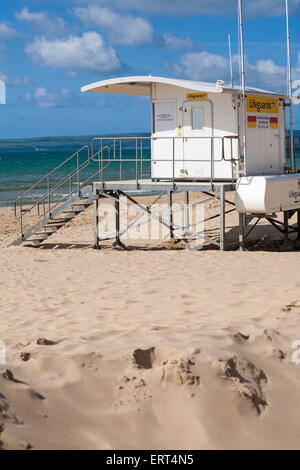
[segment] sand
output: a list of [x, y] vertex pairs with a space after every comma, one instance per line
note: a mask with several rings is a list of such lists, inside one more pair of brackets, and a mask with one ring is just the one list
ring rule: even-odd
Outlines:
[[[172, 244], [135, 241], [128, 252], [112, 250], [106, 241], [100, 251], [93, 250], [92, 207], [40, 248], [7, 246], [17, 236], [17, 224], [9, 207], [0, 209], [0, 249], [1, 257], [0, 280], [0, 340], [6, 344], [6, 364], [1, 366], [0, 383], [0, 447], [4, 449], [300, 449], [300, 369], [292, 342], [300, 340], [300, 252], [278, 250], [278, 234], [263, 225], [253, 238], [248, 252], [205, 250], [199, 252], [172, 248]], [[236, 220], [234, 215], [228, 218], [227, 231], [233, 233]]]

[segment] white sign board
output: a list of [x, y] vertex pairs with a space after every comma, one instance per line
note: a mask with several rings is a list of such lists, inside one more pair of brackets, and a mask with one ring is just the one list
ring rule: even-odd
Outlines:
[[159, 132], [174, 131], [175, 127], [175, 102], [155, 102], [155, 133]]

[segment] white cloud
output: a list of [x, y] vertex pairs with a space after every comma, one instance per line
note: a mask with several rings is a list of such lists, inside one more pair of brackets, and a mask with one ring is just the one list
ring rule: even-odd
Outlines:
[[190, 79], [195, 79], [205, 81], [215, 81], [219, 79], [224, 79], [228, 73], [228, 60], [221, 56], [204, 51], [202, 52], [193, 52], [187, 53], [181, 56], [179, 63], [174, 65], [173, 69], [177, 75], [182, 75]]
[[262, 83], [266, 86], [275, 87], [281, 87], [284, 91], [284, 85], [286, 82], [286, 67], [276, 65], [272, 59], [265, 60], [258, 60], [255, 65], [247, 64], [247, 70], [249, 81], [253, 82], [258, 79]]
[[[229, 82], [230, 78], [229, 60], [222, 56], [205, 52], [193, 52], [182, 55], [179, 60], [178, 64], [173, 64], [172, 69], [178, 76], [182, 76], [194, 80], [215, 82], [219, 79]], [[278, 91], [286, 92], [286, 67], [276, 64], [272, 59], [258, 60], [253, 64], [249, 63], [246, 57], [246, 77], [247, 85], [257, 87], [264, 87]], [[239, 82], [239, 56], [234, 56], [233, 59], [235, 82], [237, 85]], [[299, 56], [298, 64], [293, 70], [293, 75], [294, 79], [300, 78], [300, 53]]]
[[[250, 2], [244, 2], [245, 6], [245, 12], [252, 16], [258, 17], [261, 16], [279, 16], [285, 14], [285, 2], [282, 0], [255, 0]], [[299, 13], [300, 9], [300, 0], [289, 0], [289, 9], [291, 14]]]
[[49, 12], [30, 12], [27, 7], [23, 7], [23, 9], [19, 12], [15, 12], [15, 15], [18, 20], [24, 23], [29, 23], [39, 30], [43, 32], [43, 35], [51, 37], [57, 37], [64, 33], [66, 29], [66, 24], [63, 18], [56, 16], [50, 17]]
[[285, 73], [286, 69], [285, 67], [280, 66], [276, 65], [272, 59], [269, 59], [265, 60], [258, 60], [256, 63], [256, 70], [259, 72], [263, 73], [267, 70], [270, 75], [275, 75], [279, 73]]
[[106, 45], [103, 40], [102, 36], [95, 32], [88, 32], [80, 36], [71, 36], [65, 39], [47, 40], [45, 37], [37, 38], [25, 47], [25, 51], [31, 58], [35, 62], [46, 66], [67, 68], [71, 72], [82, 70], [89, 72], [108, 73], [119, 69], [121, 64], [115, 50], [111, 47]]
[[163, 47], [168, 48], [166, 49], [176, 50], [189, 49], [193, 47], [193, 45], [192, 40], [188, 37], [183, 38], [175, 36], [169, 33], [164, 33], [162, 37], [163, 43]]
[[[258, 60], [253, 64], [250, 63], [246, 57], [245, 61], [246, 69], [246, 80], [248, 85], [252, 86], [263, 87], [277, 91], [286, 92], [287, 82], [287, 71], [286, 66], [277, 65], [272, 59], [264, 59]], [[234, 56], [233, 60], [236, 78], [239, 76], [239, 56]]]
[[87, 7], [83, 7], [75, 8], [74, 13], [80, 20], [87, 24], [93, 24], [108, 31], [111, 42], [124, 45], [137, 45], [150, 44], [153, 39], [153, 30], [152, 26], [148, 20], [143, 18], [130, 15], [121, 15], [106, 7], [99, 7], [94, 5], [90, 5]]
[[58, 91], [50, 91], [47, 89], [42, 87], [38, 87], [33, 93], [29, 92], [25, 92], [23, 96], [21, 97], [21, 101], [24, 103], [42, 108], [62, 107], [66, 107], [70, 106], [73, 100], [73, 95], [68, 89], [64, 88]]
[[[185, 0], [185, 3], [180, 0], [128, 0], [94, 0], [94, 2], [102, 5], [106, 4], [117, 7], [126, 11], [131, 10], [154, 14], [167, 14], [173, 16], [194, 15], [192, 14], [203, 15], [225, 15], [234, 13], [237, 9], [237, 0]], [[249, 0], [244, 2], [245, 15], [256, 16], [277, 16], [285, 13], [285, 4], [284, 0]], [[295, 14], [300, 11], [300, 0], [290, 0], [289, 5], [291, 14]], [[91, 0], [85, 0], [87, 3]]]
[[3, 39], [11, 39], [15, 38], [18, 34], [18, 33], [15, 29], [11, 27], [7, 24], [2, 22], [1, 24], [0, 22], [0, 38]]
[[28, 76], [22, 78], [18, 77], [13, 77], [15, 78], [9, 77], [5, 72], [1, 72], [0, 70], [0, 79], [4, 81], [5, 82], [7, 86], [25, 86], [29, 84], [30, 80]]
[[20, 20], [21, 21], [43, 21], [45, 17], [45, 15], [46, 14], [37, 12], [35, 13], [30, 13], [27, 7], [25, 7], [18, 13], [17, 11], [15, 14], [16, 18]]

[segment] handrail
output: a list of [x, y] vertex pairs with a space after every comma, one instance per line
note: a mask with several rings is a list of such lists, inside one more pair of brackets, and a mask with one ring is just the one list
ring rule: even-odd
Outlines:
[[[79, 175], [83, 168], [89, 165], [90, 161], [90, 148], [86, 145], [79, 149], [55, 168], [46, 175], [39, 180], [33, 185], [21, 194], [18, 197], [14, 202], [14, 206], [15, 216], [17, 216], [17, 206], [19, 203], [20, 214], [21, 218], [23, 213], [25, 214], [29, 212], [41, 203], [45, 204], [45, 201], [48, 197], [48, 211], [50, 212], [49, 208], [51, 200], [50, 199], [51, 193], [59, 188], [64, 184], [65, 184], [71, 179]], [[24, 197], [31, 193], [33, 190], [38, 188], [43, 182], [47, 182], [47, 189], [31, 207], [24, 211], [22, 209], [22, 204]], [[50, 187], [50, 177], [73, 159], [75, 158], [76, 156], [76, 168], [75, 168], [62, 178], [59, 182], [54, 184], [54, 186]], [[79, 160], [79, 156], [83, 151], [87, 151], [87, 159], [80, 164]]]
[[27, 190], [17, 197], [19, 198], [15, 199], [17, 200], [20, 198], [21, 198], [33, 189], [35, 189], [38, 185], [44, 181], [63, 166], [67, 163], [78, 154], [83, 150], [86, 149], [88, 150], [88, 161], [90, 158], [90, 151], [89, 146], [84, 146], [72, 155], [69, 157], [58, 166], [46, 175], [43, 177], [36, 183]]
[[[291, 140], [289, 136], [286, 136], [286, 162], [287, 164], [287, 159], [290, 159], [291, 157]], [[295, 136], [294, 134], [293, 139], [293, 143], [294, 151], [299, 150], [300, 148], [300, 136]], [[296, 152], [294, 152], [295, 162], [297, 168], [297, 161], [300, 159], [300, 155], [297, 155]], [[289, 162], [289, 166], [286, 166], [286, 170], [287, 172], [291, 172], [292, 170], [291, 166], [291, 162]], [[296, 172], [298, 171], [296, 167]]]
[[[23, 212], [23, 216], [24, 215], [30, 212], [42, 202], [47, 198], [49, 193], [51, 194], [54, 191], [58, 189], [64, 185], [71, 179], [75, 176], [78, 176], [83, 169], [87, 168], [87, 167], [89, 163], [85, 162], [79, 167], [79, 169], [74, 170], [66, 176], [59, 182], [51, 188], [49, 192], [45, 193], [28, 209]], [[51, 209], [55, 208], [58, 204], [62, 202], [69, 197], [79, 189], [77, 188], [75, 189], [70, 191], [70, 193], [51, 207]], [[85, 184], [86, 183], [81, 183], [81, 185]], [[99, 172], [97, 171], [96, 175]], [[48, 213], [48, 211], [45, 212]]]
[[[122, 178], [122, 167], [125, 162], [135, 162], [136, 183], [138, 188], [139, 180], [144, 177], [143, 166], [146, 162], [151, 162], [152, 158], [144, 154], [146, 147], [145, 143], [149, 141], [149, 144], [159, 139], [167, 139], [173, 141], [173, 154], [171, 159], [165, 159], [155, 158], [155, 161], [172, 162], [173, 169], [171, 179], [175, 186], [175, 164], [181, 161], [190, 162], [206, 162], [211, 161], [211, 182], [213, 182], [214, 176], [214, 167], [215, 163], [226, 159], [225, 150], [225, 137], [198, 137], [194, 136], [188, 137], [140, 137], [96, 137], [91, 140], [91, 152], [89, 146], [85, 146], [75, 152], [64, 161], [20, 195], [15, 201], [15, 214], [17, 217], [17, 208], [19, 205], [20, 216], [21, 234], [23, 237], [24, 216], [37, 207], [40, 214], [40, 207], [42, 204], [44, 219], [47, 215], [51, 220], [51, 215], [56, 207], [76, 194], [80, 197], [82, 187], [98, 176], [104, 183], [104, 170], [113, 162], [119, 162], [120, 172], [120, 181]], [[210, 158], [201, 159], [195, 158], [191, 159], [183, 158], [176, 158], [176, 140], [188, 141], [190, 139], [207, 139], [211, 141], [210, 151]], [[24, 198], [46, 181], [47, 187], [32, 205], [23, 209]], [[77, 166], [69, 172], [51, 186], [50, 181], [54, 174], [74, 159]], [[89, 166], [91, 162], [98, 162], [99, 166], [97, 170], [82, 182], [81, 173]], [[125, 142], [134, 142], [133, 151], [135, 154], [135, 158], [126, 158], [123, 151]], [[233, 169], [233, 164], [240, 160], [240, 155], [233, 159], [233, 139], [238, 139], [238, 136], [228, 136], [231, 140], [231, 158], [227, 161], [230, 161]], [[69, 184], [70, 186], [67, 194], [57, 200], [56, 195], [57, 190]], [[215, 158], [216, 146], [212, 144], [212, 139], [220, 141], [220, 153], [219, 158]], [[80, 153], [87, 151], [87, 157], [84, 161], [80, 163]], [[100, 150], [95, 151], [96, 142], [100, 142]], [[77, 187], [72, 187], [75, 182]], [[232, 179], [234, 174], [232, 169]], [[55, 200], [52, 199], [55, 194]]]
[[[39, 215], [41, 206], [45, 220], [51, 219], [54, 210], [70, 198], [70, 205], [74, 199], [74, 195], [82, 198], [82, 188], [97, 177], [104, 183], [104, 170], [112, 164], [119, 163], [120, 182], [123, 178], [123, 165], [132, 162], [136, 164], [129, 167], [131, 172], [135, 171], [136, 185], [139, 189], [139, 181], [145, 178], [144, 167], [148, 171], [150, 167], [145, 164], [156, 162], [170, 163], [170, 172], [167, 179], [171, 181], [175, 189], [178, 176], [178, 162], [203, 162], [210, 163], [210, 171], [208, 170], [207, 180], [213, 184], [215, 177], [215, 164], [224, 161], [231, 165], [231, 176], [228, 172], [229, 177], [234, 182], [242, 170], [242, 163], [243, 159], [240, 153], [240, 139], [238, 135], [218, 136], [159, 136], [100, 137], [94, 137], [91, 141], [91, 146], [86, 145], [76, 151], [46, 175], [39, 179], [36, 183], [26, 190], [14, 201], [15, 215], [17, 216], [18, 208], [20, 216], [21, 237], [24, 233], [24, 216], [37, 207]], [[196, 153], [192, 155], [183, 155], [180, 149], [183, 144], [193, 139], [210, 141], [210, 145], [203, 147], [199, 146]], [[171, 145], [166, 151], [162, 150], [160, 154], [155, 155], [151, 152], [153, 143], [161, 140], [169, 140]], [[84, 182], [82, 175], [90, 164], [95, 162], [99, 164], [96, 172], [84, 173]], [[32, 193], [35, 200], [30, 206], [25, 207], [25, 200]], [[294, 148], [300, 147], [300, 137], [294, 136]], [[66, 194], [56, 194], [61, 187], [67, 188]], [[71, 162], [75, 162], [75, 167], [71, 170], [65, 166]], [[66, 167], [66, 174], [62, 177], [59, 170]], [[87, 156], [80, 162], [82, 152], [87, 152]], [[53, 175], [59, 172], [54, 181]], [[287, 159], [289, 152], [289, 148], [287, 144]], [[129, 149], [128, 155], [123, 151]], [[95, 147], [100, 144], [100, 149]], [[59, 210], [54, 214], [60, 214]], [[219, 141], [217, 145], [213, 144]], [[51, 178], [53, 182], [51, 187]]]
[[[92, 160], [99, 162], [99, 167], [102, 168], [102, 182], [104, 178], [103, 170], [113, 161], [120, 163], [120, 180], [122, 180], [122, 163], [135, 162], [136, 177], [135, 177], [138, 188], [138, 181], [143, 178], [143, 162], [159, 162], [161, 161], [165, 163], [170, 162], [173, 168], [170, 178], [175, 185], [175, 164], [179, 162], [211, 162], [210, 180], [212, 184], [214, 179], [215, 163], [225, 161], [231, 163], [232, 172], [230, 179], [234, 180], [236, 178], [234, 168], [235, 164], [239, 174], [241, 158], [240, 153], [239, 136], [235, 135], [227, 136], [192, 136], [184, 137], [173, 136], [131, 137], [93, 137], [91, 146], [92, 150], [91, 155]], [[186, 142], [193, 139], [204, 140], [211, 141], [210, 150], [210, 158], [186, 158], [183, 156], [177, 159], [176, 152], [176, 141]], [[147, 140], [150, 144], [158, 140], [167, 140], [173, 142], [173, 150], [169, 150], [170, 158], [165, 158], [161, 159], [151, 155], [146, 159], [143, 154], [143, 143]], [[135, 148], [135, 158], [124, 158], [122, 154], [122, 142], [131, 142]], [[110, 147], [113, 151], [114, 157], [112, 161], [110, 153], [108, 159], [104, 157], [104, 149], [109, 148], [108, 142], [111, 143]], [[216, 148], [212, 143], [219, 140], [220, 142], [220, 154], [219, 158], [215, 158]], [[225, 143], [226, 139], [230, 141], [230, 148], [226, 151], [230, 150], [230, 158], [226, 158]], [[237, 142], [236, 156], [234, 156], [233, 142], [235, 139]], [[116, 158], [116, 142], [119, 142], [119, 158]], [[101, 148], [95, 154], [95, 147], [97, 140]], [[139, 177], [139, 164], [140, 166], [141, 177]], [[101, 158], [96, 159], [97, 155]], [[104, 168], [105, 161], [107, 163]], [[132, 149], [134, 154], [134, 148]]]

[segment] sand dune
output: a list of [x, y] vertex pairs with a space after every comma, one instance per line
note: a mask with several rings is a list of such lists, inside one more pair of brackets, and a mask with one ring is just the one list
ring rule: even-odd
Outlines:
[[[161, 244], [140, 243], [140, 248], [125, 252], [111, 250], [105, 242], [103, 251], [92, 250], [92, 209], [64, 229], [42, 248], [6, 247], [16, 234], [16, 225], [11, 209], [1, 209], [0, 338], [6, 345], [7, 362], [0, 376], [0, 446], [5, 449], [246, 449], [299, 449], [300, 387], [300, 365], [293, 363], [293, 342], [300, 339], [300, 252], [277, 252], [272, 244], [252, 238], [251, 251], [243, 253], [235, 252], [173, 250]], [[227, 228], [230, 232], [236, 220], [231, 216]], [[279, 236], [271, 231], [266, 239]]]

